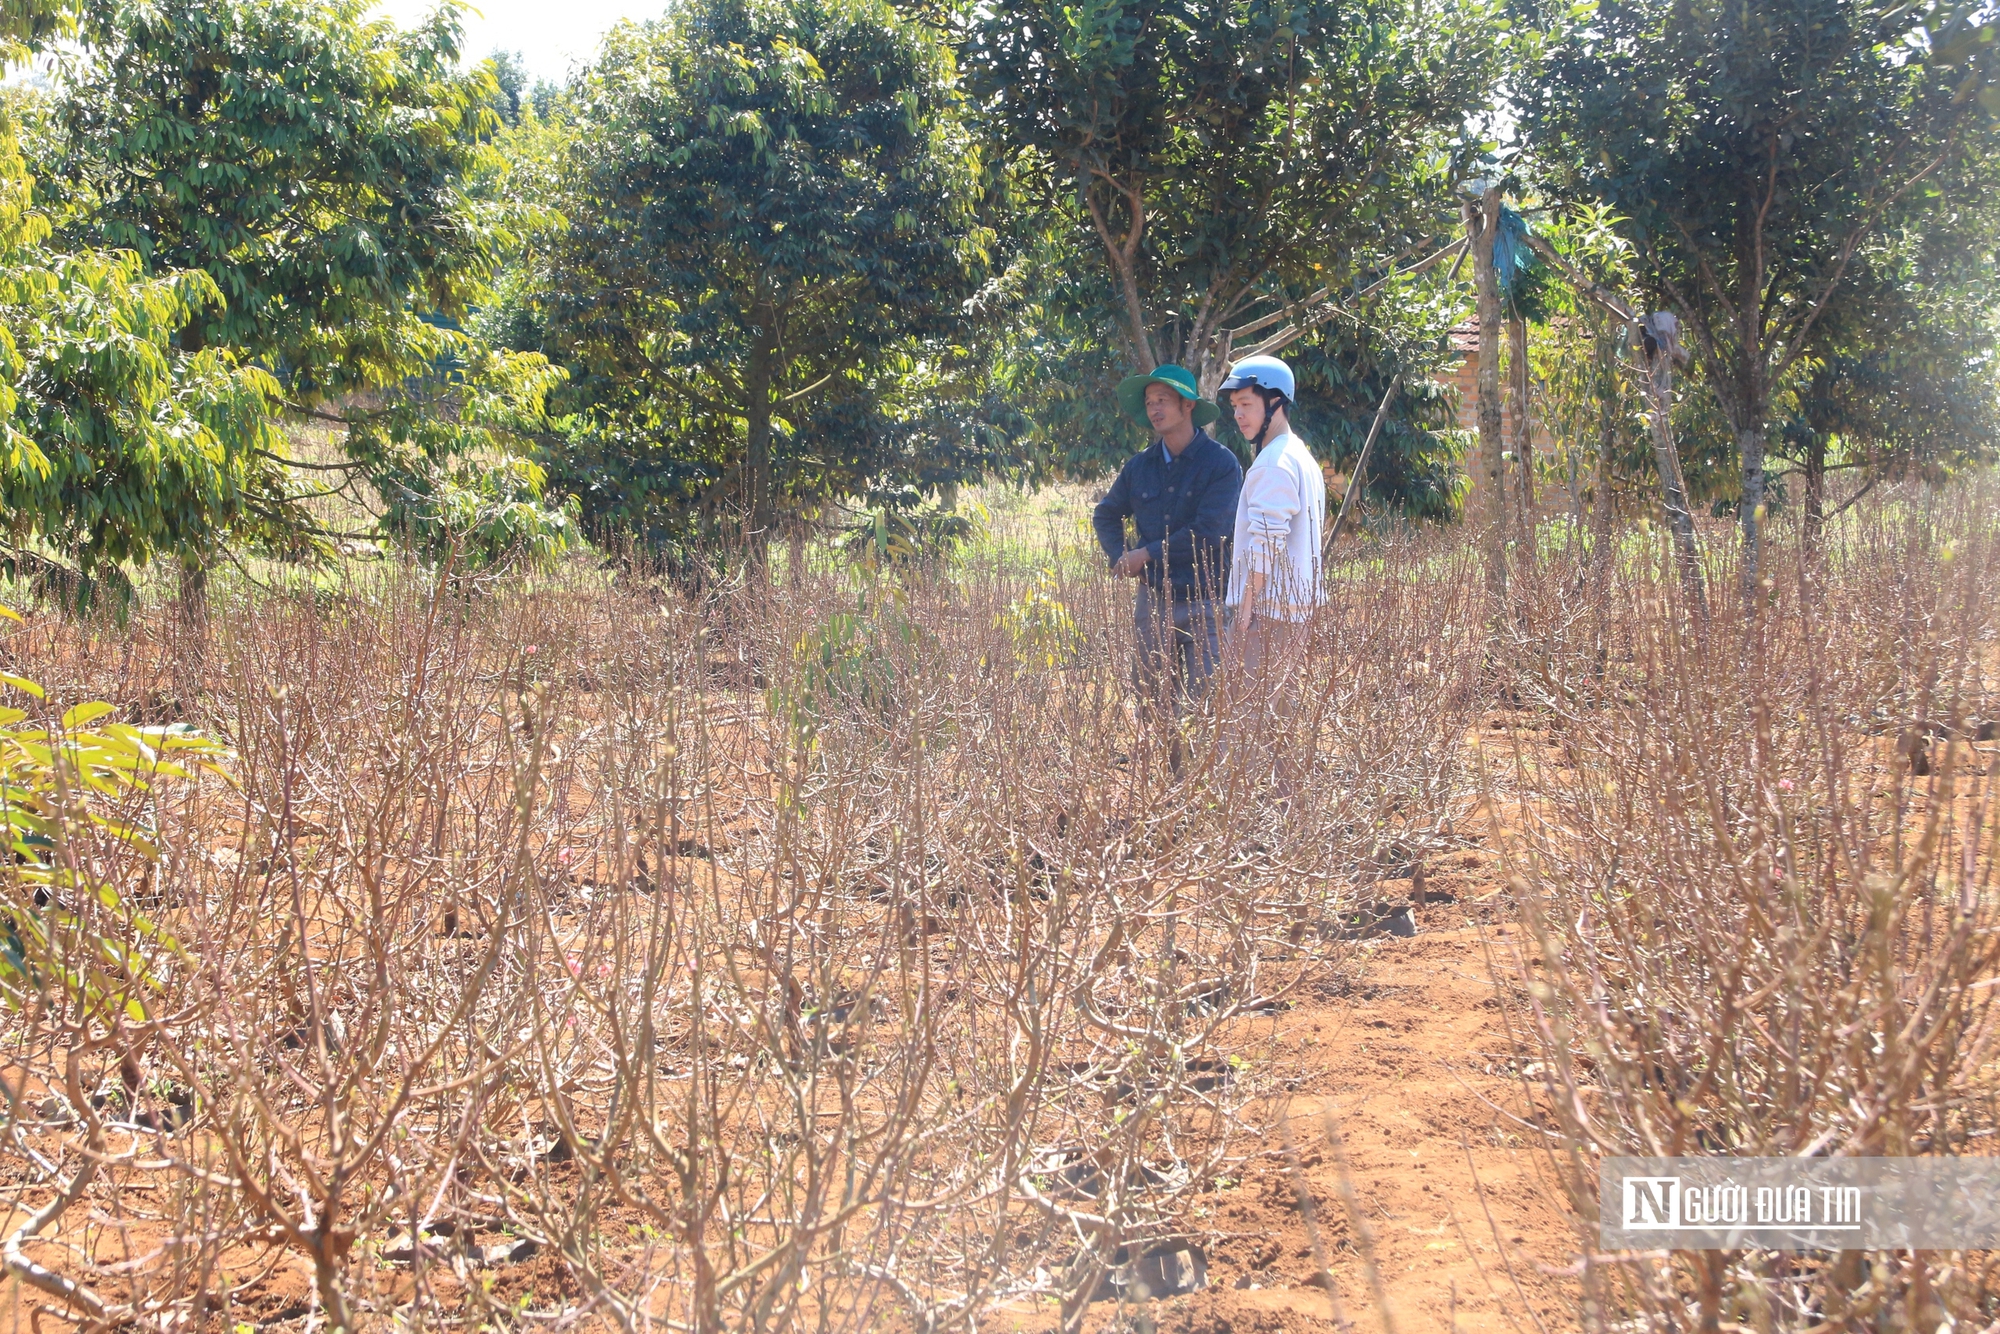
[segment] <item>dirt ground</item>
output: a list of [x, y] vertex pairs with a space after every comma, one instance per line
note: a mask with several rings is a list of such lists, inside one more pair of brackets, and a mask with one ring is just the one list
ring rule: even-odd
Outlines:
[[[1419, 911], [1419, 935], [1373, 941], [1353, 995], [1304, 1001], [1280, 1021], [1280, 1044], [1304, 1071], [1286, 1111], [1334, 1285], [1333, 1301], [1324, 1290], [1286, 1159], [1254, 1166], [1241, 1186], [1220, 1195], [1215, 1225], [1237, 1236], [1211, 1251], [1207, 1290], [1164, 1303], [1158, 1328], [1179, 1331], [1309, 1329], [1331, 1324], [1335, 1309], [1355, 1329], [1503, 1331], [1572, 1327], [1570, 1286], [1554, 1272], [1570, 1264], [1576, 1249], [1558, 1185], [1518, 1119], [1525, 1103], [1486, 962], [1489, 949], [1506, 949], [1512, 927], [1447, 925], [1467, 914], [1450, 906]], [[1340, 1139], [1353, 1200], [1364, 1217], [1389, 1313], [1383, 1320], [1342, 1192], [1342, 1154], [1330, 1143], [1329, 1124]]]
[[[1498, 921], [1476, 876], [1433, 882], [1430, 897], [1448, 900], [1418, 909], [1416, 936], [1373, 939], [1339, 995], [1307, 994], [1278, 1020], [1278, 1058], [1297, 1073], [1284, 1111], [1293, 1146], [1254, 1161], [1239, 1184], [1217, 1194], [1204, 1290], [1120, 1312], [1107, 1301], [1091, 1328], [1153, 1328], [1174, 1334], [1243, 1334], [1342, 1327], [1391, 1334], [1522, 1332], [1574, 1328], [1574, 1284], [1565, 1276], [1577, 1252], [1570, 1214], [1550, 1165], [1521, 1120], [1525, 1098], [1487, 960], [1510, 951], [1517, 928]], [[1305, 1182], [1334, 1290], [1326, 1292], [1297, 1193], [1293, 1153]], [[1010, 1326], [1025, 1332], [1055, 1323], [1041, 1312], [1019, 1311]], [[1364, 1244], [1343, 1201], [1343, 1175], [1369, 1232]], [[1379, 1309], [1364, 1252], [1371, 1252], [1388, 1310]], [[1005, 1313], [988, 1327], [1009, 1329]]]

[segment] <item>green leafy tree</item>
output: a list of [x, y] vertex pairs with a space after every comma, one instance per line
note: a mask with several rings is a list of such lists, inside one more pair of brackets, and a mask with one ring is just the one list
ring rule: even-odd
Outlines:
[[167, 4], [139, 1], [116, 6], [86, 32], [91, 43], [62, 88], [61, 174], [81, 188], [62, 228], [68, 238], [136, 250], [154, 271], [197, 270], [210, 274], [226, 298], [181, 331], [183, 345], [236, 347], [274, 369], [299, 404], [382, 385], [407, 373], [416, 318], [461, 320], [495, 267], [499, 221], [470, 195], [475, 179], [490, 169], [488, 98], [496, 91], [489, 70], [459, 73], [457, 12], [445, 5], [419, 30], [401, 33], [385, 20], [366, 21], [362, 0], [208, 0]]
[[1540, 75], [1519, 87], [1522, 130], [1546, 186], [1565, 196], [1613, 206], [1650, 282], [1680, 316], [1737, 448], [1745, 598], [1754, 599], [1760, 579], [1767, 445], [1775, 402], [1870, 242], [1933, 211], [1984, 150], [2000, 100], [1989, 81], [1995, 57], [1994, 28], [1977, 14], [1880, 0], [1693, 0], [1608, 0], [1568, 16]]
[[[412, 32], [367, 17], [362, 0], [141, 0], [93, 11], [62, 90], [47, 200], [66, 244], [120, 248], [139, 256], [149, 275], [199, 274], [214, 299], [186, 303], [173, 342], [185, 354], [220, 348], [262, 368], [284, 409], [345, 425], [350, 470], [365, 473], [391, 498], [444, 497], [472, 459], [506, 453], [520, 442], [507, 427], [536, 418], [551, 377], [540, 358], [492, 355], [459, 328], [482, 297], [513, 236], [491, 182], [501, 165], [486, 141], [498, 122], [487, 104], [498, 93], [490, 68], [459, 71], [459, 11], [448, 3]], [[197, 584], [218, 543], [253, 535], [228, 524], [182, 554]], [[298, 517], [265, 505], [257, 515], [267, 526]], [[544, 537], [563, 532], [563, 515], [550, 513]], [[267, 441], [256, 448], [268, 462], [280, 457]]]
[[[1848, 277], [1830, 301], [1779, 415], [1771, 451], [1784, 460], [1788, 502], [1796, 491], [1807, 541], [1817, 545], [1827, 519], [1847, 508], [1885, 479], [1913, 474], [1935, 478], [1994, 459], [2000, 440], [2000, 269], [2000, 206], [1985, 187], [1996, 164], [1968, 154], [1956, 178], [1939, 185], [1952, 206], [1927, 210], [1916, 224], [1883, 236], [1859, 251]], [[1829, 482], [1852, 477], [1846, 498], [1830, 507]]]
[[78, 610], [102, 604], [121, 609], [132, 592], [128, 569], [202, 544], [217, 527], [252, 532], [279, 546], [298, 517], [276, 466], [281, 444], [274, 418], [277, 387], [267, 374], [240, 365], [224, 348], [185, 353], [172, 337], [196, 311], [217, 301], [213, 283], [199, 273], [148, 278], [130, 253], [53, 253], [22, 245], [0, 260], [0, 317], [8, 328], [6, 359], [12, 383], [0, 387], [5, 439], [0, 461], [0, 506], [10, 527], [9, 567]]
[[1143, 432], [1116, 406], [1115, 385], [1131, 368], [1115, 337], [1106, 337], [1114, 322], [1088, 277], [1092, 256], [1078, 251], [1054, 217], [1016, 197], [1007, 211], [1009, 225], [1000, 242], [1009, 251], [997, 280], [981, 296], [980, 305], [998, 311], [1003, 321], [987, 350], [993, 374], [1025, 422], [1014, 443], [1027, 474], [1040, 482], [1063, 477], [1091, 477], [1116, 467], [1146, 440]]
[[533, 110], [531, 83], [521, 53], [495, 49], [488, 58], [495, 85], [487, 103], [506, 125], [513, 126], [520, 122], [525, 108]]
[[1399, 0], [1234, 0], [1200, 5], [1177, 0], [1010, 0], [965, 11], [960, 46], [969, 84], [993, 140], [1021, 156], [1021, 171], [1080, 261], [1070, 282], [1090, 282], [1103, 324], [1129, 368], [1180, 360], [1211, 393], [1234, 355], [1276, 339], [1288, 343], [1342, 304], [1342, 295], [1399, 255], [1425, 247], [1452, 211], [1453, 150], [1466, 120], [1485, 105], [1498, 71], [1497, 14], [1480, 2], [1420, 5]]
[[967, 350], [953, 341], [985, 267], [987, 236], [978, 219], [979, 156], [959, 117], [949, 50], [882, 0], [693, 0], [653, 25], [617, 28], [573, 94], [574, 137], [562, 155], [557, 202], [567, 220], [541, 282], [534, 321], [573, 376], [572, 442], [555, 468], [586, 494], [585, 513], [620, 513], [637, 528], [661, 528], [737, 497], [753, 560], [769, 541], [781, 499], [792, 507], [877, 487], [892, 473], [918, 486], [928, 442], [950, 444], [919, 387], [947, 388], [967, 377]]
[[[32, 92], [19, 89], [0, 103], [0, 520], [7, 530], [0, 563], [77, 609], [103, 604], [121, 610], [131, 591], [128, 567], [201, 541], [218, 528], [253, 527], [269, 533], [295, 518], [271, 459], [277, 440], [272, 418], [278, 386], [225, 348], [184, 348], [175, 337], [194, 317], [220, 304], [220, 293], [206, 273], [147, 274], [131, 253], [55, 245], [48, 217], [32, 207], [35, 183], [19, 145], [24, 124], [37, 144], [46, 142], [47, 117]], [[0, 17], [0, 59], [19, 60], [36, 44], [72, 34], [74, 16], [58, 8], [9, 8]]]

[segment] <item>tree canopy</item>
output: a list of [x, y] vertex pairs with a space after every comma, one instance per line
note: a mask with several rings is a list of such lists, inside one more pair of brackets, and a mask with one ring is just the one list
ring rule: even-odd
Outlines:
[[[390, 531], [425, 539], [424, 506], [433, 525], [465, 507], [442, 502], [454, 487], [509, 491], [503, 528], [516, 528], [541, 475], [532, 465], [500, 464], [490, 476], [474, 455], [510, 452], [515, 427], [535, 421], [551, 377], [539, 358], [497, 354], [470, 341], [459, 326], [481, 300], [513, 239], [509, 218], [487, 184], [504, 166], [491, 147], [493, 78], [486, 68], [460, 69], [458, 9], [446, 4], [413, 31], [370, 19], [359, 0], [201, 0], [191, 4], [134, 3], [93, 10], [58, 100], [43, 194], [61, 244], [131, 253], [150, 276], [191, 275], [210, 299], [186, 302], [172, 340], [184, 355], [216, 349], [263, 370], [273, 408], [336, 420], [355, 471], [365, 472], [390, 502]], [[252, 506], [261, 529], [231, 532], [231, 540], [310, 539], [312, 526], [271, 498]], [[184, 558], [198, 565], [227, 526], [212, 523], [181, 542]], [[564, 516], [544, 511], [535, 542], [560, 541]], [[268, 461], [282, 454], [268, 434], [253, 447]]]
[[227, 527], [271, 538], [289, 527], [290, 506], [272, 463], [282, 448], [273, 417], [279, 386], [223, 348], [188, 352], [174, 343], [175, 333], [220, 302], [214, 282], [201, 272], [149, 277], [131, 253], [51, 250], [45, 221], [25, 208], [30, 182], [9, 125], [0, 124], [0, 452], [0, 504], [9, 532], [7, 567], [77, 607], [121, 606], [131, 590], [129, 570]]
[[1239, 346], [1229, 332], [1276, 306], [1359, 283], [1378, 266], [1435, 239], [1445, 218], [1464, 124], [1486, 104], [1499, 69], [1492, 10], [1474, 2], [1420, 8], [1395, 0], [1224, 1], [1112, 0], [1082, 6], [1025, 0], [969, 10], [962, 43], [969, 86], [991, 140], [1021, 161], [1038, 202], [1055, 216], [1099, 280], [1104, 311], [1128, 366], [1143, 371], [1160, 361], [1181, 361], [1211, 394]]
[[[1670, 413], [1679, 456], [1635, 430], [1629, 317], [1535, 268], [1506, 292], [1511, 395], [1566, 438], [1550, 456], [1516, 453], [1522, 517], [1531, 523], [1535, 474], [1583, 496], [1645, 495], [1647, 470], [1684, 471], [1691, 498], [1740, 515], [1754, 598], [1764, 511], [1803, 495], [1810, 532], [1839, 508], [1828, 479], [1940, 473], [1991, 456], [2000, 413], [1994, 372], [2000, 217], [1985, 199], [1995, 157], [1999, 49], [1983, 9], [1866, 0], [1606, 0], [1578, 7], [1531, 0], [998, 0], [691, 0], [614, 31], [566, 83], [534, 82], [518, 53], [467, 59], [455, 2], [402, 30], [358, 0], [36, 0], [6, 10], [9, 50], [55, 53], [48, 89], [12, 87], [0, 133], [0, 491], [13, 565], [81, 603], [126, 597], [146, 563], [171, 558], [193, 575], [240, 548], [287, 560], [325, 557], [332, 536], [304, 502], [353, 478], [371, 482], [372, 535], [426, 551], [549, 554], [586, 532], [607, 545], [728, 547], [759, 567], [774, 532], [857, 523], [878, 535], [933, 505], [938, 533], [962, 481], [1096, 476], [1142, 442], [1111, 393], [1123, 374], [1178, 359], [1210, 394], [1235, 358], [1280, 350], [1299, 371], [1297, 423], [1330, 469], [1348, 471], [1389, 384], [1400, 385], [1367, 473], [1370, 503], [1413, 517], [1454, 518], [1465, 486], [1451, 331], [1473, 309], [1460, 204], [1473, 177], [1506, 183], [1511, 241], [1553, 237], [1570, 264], [1646, 309], [1675, 311], [1694, 356]], [[334, 457], [294, 456], [301, 422], [334, 427]]]
[[1608, 204], [1620, 217], [1652, 287], [1681, 318], [1739, 452], [1746, 597], [1760, 580], [1760, 526], [1766, 501], [1766, 452], [1775, 395], [1872, 241], [1936, 208], [1969, 159], [1984, 159], [1999, 101], [1992, 88], [1993, 28], [1947, 10], [1875, 0], [1770, 0], [1751, 6], [1715, 0], [1606, 0], [1555, 36], [1543, 67], [1518, 85], [1522, 128], [1539, 179], [1559, 198]]
[[554, 241], [537, 302], [553, 353], [572, 369], [579, 412], [557, 470], [584, 483], [588, 513], [647, 512], [653, 524], [737, 496], [752, 551], [768, 541], [780, 508], [883, 486], [893, 474], [914, 482], [951, 476], [954, 428], [935, 409], [964, 361], [956, 338], [986, 266], [988, 234], [978, 214], [981, 159], [958, 111], [949, 49], [881, 0], [693, 0], [657, 23], [615, 30], [573, 96], [574, 139], [562, 148], [554, 201], [568, 222]]
[[[221, 300], [213, 280], [201, 273], [150, 274], [128, 253], [69, 248], [52, 241], [50, 219], [34, 207], [35, 180], [20, 149], [22, 98], [0, 100], [0, 513], [8, 530], [4, 566], [72, 607], [123, 606], [131, 590], [131, 569], [220, 527], [272, 524], [287, 517], [281, 483], [269, 463], [277, 438], [272, 416], [278, 386], [227, 349], [188, 350], [177, 343], [176, 332]], [[76, 32], [76, 10], [60, 3], [8, 6], [0, 16], [0, 46], [12, 61]]]
[[498, 229], [468, 194], [491, 154], [482, 142], [490, 75], [460, 72], [456, 12], [443, 7], [420, 29], [401, 33], [385, 20], [366, 21], [362, 0], [198, 0], [194, 3], [120, 5], [92, 28], [93, 43], [63, 89], [60, 177], [91, 196], [61, 219], [65, 240], [135, 250], [154, 271], [199, 270], [212, 277], [224, 300], [193, 318], [180, 339], [189, 348], [234, 346], [264, 361], [301, 403], [380, 383], [404, 369], [412, 315], [461, 319], [494, 267]]

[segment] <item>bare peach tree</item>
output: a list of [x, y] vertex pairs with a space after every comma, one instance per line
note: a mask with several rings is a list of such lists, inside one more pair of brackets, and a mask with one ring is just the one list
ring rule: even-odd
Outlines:
[[[1583, 1227], [1590, 1323], [1607, 1328], [1635, 1309], [1665, 1328], [1819, 1328], [1846, 1323], [1991, 1321], [1993, 1285], [1969, 1256], [1704, 1252], [1656, 1258], [1595, 1256], [1596, 1160], [1605, 1155], [1912, 1156], [1985, 1152], [1981, 1138], [1994, 1134], [1992, 989], [2000, 959], [1994, 904], [1994, 582], [2000, 553], [1984, 492], [1937, 511], [1879, 513], [1828, 547], [1826, 569], [1806, 559], [1760, 618], [1717, 616], [1706, 637], [1691, 633], [1663, 561], [1628, 565], [1610, 607], [1612, 640], [1628, 651], [1598, 692], [1544, 697], [1548, 747], [1518, 746], [1492, 770], [1493, 792], [1519, 794], [1520, 824], [1503, 840], [1533, 947], [1521, 960], [1521, 1035], [1540, 1055], [1537, 1103]], [[1574, 662], [1552, 673], [1583, 680]]]

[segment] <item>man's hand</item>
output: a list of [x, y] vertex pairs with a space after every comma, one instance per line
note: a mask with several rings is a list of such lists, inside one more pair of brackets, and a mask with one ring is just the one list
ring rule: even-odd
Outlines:
[[1112, 567], [1112, 574], [1121, 577], [1138, 577], [1150, 558], [1149, 550], [1143, 547], [1126, 552]]

